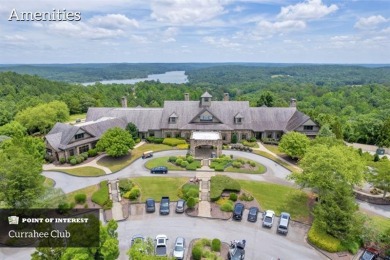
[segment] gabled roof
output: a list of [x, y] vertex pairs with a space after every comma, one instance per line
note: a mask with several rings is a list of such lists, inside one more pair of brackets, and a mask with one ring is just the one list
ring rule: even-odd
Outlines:
[[235, 117], [236, 118], [244, 118], [244, 117], [240, 112], [236, 114]]
[[287, 124], [286, 129], [286, 131], [292, 131], [294, 130], [310, 119], [310, 117], [301, 112], [297, 110], [296, 110], [294, 114], [290, 119]]
[[169, 117], [172, 118], [177, 118], [178, 117], [174, 111]]
[[210, 95], [207, 91], [205, 92], [201, 95], [201, 98], [211, 98], [212, 97], [211, 93]]
[[278, 107], [250, 107], [250, 113], [252, 121], [251, 123], [253, 131], [259, 132], [270, 131], [274, 130], [281, 131], [286, 131], [286, 128], [289, 121], [293, 116], [296, 111], [296, 107], [282, 107], [284, 108]]
[[[86, 143], [99, 139], [102, 134], [110, 128], [115, 127], [120, 127], [123, 129], [126, 127], [127, 123], [123, 120], [119, 118], [103, 117], [95, 121], [88, 121], [77, 125], [73, 125], [62, 123], [56, 123], [53, 128], [45, 137], [48, 143], [57, 151], [80, 145]], [[80, 131], [87, 132], [91, 137], [72, 142], [74, 136]]]
[[189, 122], [192, 123], [198, 119], [203, 113], [207, 112], [213, 116], [213, 118], [218, 122], [213, 122], [216, 123], [221, 123], [221, 120], [210, 111], [209, 112], [208, 108], [202, 108], [202, 110], [200, 110], [200, 112]]

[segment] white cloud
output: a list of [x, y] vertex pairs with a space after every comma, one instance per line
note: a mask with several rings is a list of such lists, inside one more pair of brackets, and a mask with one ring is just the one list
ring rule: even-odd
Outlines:
[[130, 19], [125, 16], [126, 15], [118, 14], [107, 14], [109, 15], [101, 16], [95, 16], [88, 20], [88, 23], [95, 26], [108, 29], [115, 29], [131, 27], [139, 27], [139, 26], [138, 22], [134, 19]]
[[79, 38], [83, 38], [95, 40], [100, 39], [106, 39], [113, 38], [124, 35], [124, 31], [119, 29], [112, 29], [114, 30], [103, 28], [97, 27], [93, 27], [85, 23], [81, 22], [76, 23], [66, 22], [56, 22], [49, 25], [50, 30], [58, 34], [70, 37]]
[[306, 24], [304, 21], [294, 20], [288, 20], [284, 21], [276, 22], [263, 21], [259, 22], [258, 25], [258, 32], [261, 34], [273, 34], [287, 32], [301, 30], [306, 28]]
[[354, 27], [360, 29], [371, 29], [376, 28], [379, 24], [389, 21], [380, 15], [375, 15], [373, 16], [368, 17], [364, 18], [361, 18], [356, 22]]
[[150, 43], [150, 39], [149, 41], [146, 37], [138, 35], [131, 35], [131, 40], [141, 44]]
[[203, 38], [203, 42], [219, 47], [231, 48], [235, 48], [240, 46], [240, 44], [238, 43], [233, 42], [226, 38], [222, 37], [220, 38], [208, 36]]
[[2, 38], [5, 39], [6, 41], [13, 42], [25, 42], [27, 39], [23, 36], [16, 34], [14, 35], [6, 35]]
[[173, 24], [183, 25], [188, 24], [193, 24], [208, 21], [224, 13], [224, 9], [222, 3], [222, 1], [218, 0], [154, 0], [151, 5], [152, 14], [150, 16], [160, 22], [167, 22]]
[[327, 6], [322, 3], [322, 0], [306, 0], [306, 1], [299, 3], [295, 5], [290, 5], [286, 7], [282, 7], [280, 12], [277, 17], [278, 18], [284, 20], [305, 20], [318, 19], [338, 10], [338, 6], [334, 4]]

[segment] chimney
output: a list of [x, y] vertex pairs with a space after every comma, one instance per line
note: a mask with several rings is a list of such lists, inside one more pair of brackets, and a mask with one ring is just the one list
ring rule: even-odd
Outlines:
[[223, 100], [224, 101], [229, 101], [229, 93], [224, 93]]
[[296, 107], [297, 103], [297, 100], [293, 98], [291, 98], [290, 101], [290, 107]]
[[184, 95], [184, 99], [185, 101], [189, 101], [189, 93], [185, 93]]
[[121, 99], [121, 104], [123, 108], [127, 108], [127, 97], [125, 96], [124, 95]]

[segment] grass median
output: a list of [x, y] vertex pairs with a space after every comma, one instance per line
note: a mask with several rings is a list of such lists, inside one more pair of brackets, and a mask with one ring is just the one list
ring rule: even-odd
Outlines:
[[71, 175], [85, 177], [91, 177], [102, 176], [106, 174], [102, 169], [97, 168], [90, 166], [84, 166], [86, 167], [81, 167], [69, 169], [61, 169], [55, 170], [62, 172], [67, 173]]
[[169, 157], [159, 157], [161, 158], [156, 158], [150, 159], [145, 163], [145, 167], [149, 169], [160, 166], [164, 166], [168, 168], [168, 170], [185, 170], [185, 168], [183, 168], [172, 163], [168, 162]]
[[178, 189], [187, 182], [188, 182], [188, 178], [181, 178], [175, 177], [177, 178], [167, 177], [161, 177], [155, 176], [157, 177], [142, 177], [132, 178], [132, 182], [133, 181], [140, 187], [141, 191], [141, 201], [145, 201], [148, 198], [152, 198], [156, 200], [156, 201], [160, 201], [162, 196], [169, 196], [171, 201], [175, 201], [179, 199], [178, 194]]
[[310, 199], [309, 195], [302, 191], [291, 187], [275, 184], [263, 182], [259, 182], [240, 180], [236, 180], [241, 184], [241, 188], [251, 193], [258, 202], [260, 204], [261, 210], [274, 210], [278, 216], [281, 212], [287, 212], [291, 214], [292, 219], [300, 221], [306, 223], [310, 223], [310, 209], [309, 207]]
[[113, 172], [119, 171], [127, 166], [137, 159], [141, 157], [144, 152], [149, 151], [154, 151], [154, 152], [166, 150], [170, 150], [175, 149], [172, 147], [167, 145], [159, 144], [145, 144], [141, 146], [132, 150], [130, 154], [117, 158], [106, 156], [97, 161], [97, 164], [108, 168]]

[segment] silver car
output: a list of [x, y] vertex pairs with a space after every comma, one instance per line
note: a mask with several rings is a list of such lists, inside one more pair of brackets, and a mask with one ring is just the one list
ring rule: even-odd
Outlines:
[[177, 237], [175, 243], [173, 254], [174, 259], [180, 259], [180, 260], [184, 259], [185, 253], [185, 239], [182, 237]]
[[176, 210], [175, 208], [176, 213], [183, 213], [184, 211], [185, 205], [185, 201], [181, 199], [179, 201], [178, 199], [176, 206]]

